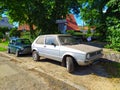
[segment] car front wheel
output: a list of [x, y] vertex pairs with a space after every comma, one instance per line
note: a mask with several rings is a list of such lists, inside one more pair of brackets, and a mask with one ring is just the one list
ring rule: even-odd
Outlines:
[[67, 56], [66, 59], [66, 67], [68, 72], [71, 73], [74, 71], [74, 65], [73, 58], [69, 56]]
[[37, 52], [38, 51], [34, 51], [33, 50], [32, 55], [34, 61], [38, 61], [40, 58], [40, 57]]
[[11, 52], [9, 48], [8, 47], [8, 52], [10, 55]]

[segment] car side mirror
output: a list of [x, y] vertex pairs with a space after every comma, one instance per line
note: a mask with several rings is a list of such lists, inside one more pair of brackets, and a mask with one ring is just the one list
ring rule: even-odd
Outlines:
[[56, 46], [56, 44], [55, 43], [51, 43], [51, 45]]

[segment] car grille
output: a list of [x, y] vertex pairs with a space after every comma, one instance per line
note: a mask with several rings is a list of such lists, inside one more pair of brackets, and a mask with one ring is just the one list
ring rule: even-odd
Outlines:
[[31, 52], [31, 48], [24, 48], [24, 52], [27, 52], [25, 53], [30, 52]]
[[101, 54], [101, 51], [98, 51], [90, 53], [90, 57], [97, 56], [95, 55]]

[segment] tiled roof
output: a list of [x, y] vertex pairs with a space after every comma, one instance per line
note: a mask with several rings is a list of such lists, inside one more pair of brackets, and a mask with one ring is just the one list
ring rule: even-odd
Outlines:
[[[30, 29], [29, 25], [27, 24], [22, 24], [24, 25], [20, 25], [18, 28], [18, 30], [25, 30], [29, 31]], [[33, 30], [37, 29], [36, 28], [34, 24], [33, 26]]]
[[69, 14], [69, 16], [68, 14], [66, 18], [67, 24], [67, 30], [72, 30], [79, 31], [80, 30], [77, 24], [73, 14]]

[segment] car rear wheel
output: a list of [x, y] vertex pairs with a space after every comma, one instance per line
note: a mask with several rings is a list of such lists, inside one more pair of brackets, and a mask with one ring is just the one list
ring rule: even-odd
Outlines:
[[73, 58], [69, 56], [67, 56], [66, 59], [66, 67], [68, 72], [71, 73], [74, 71], [74, 65]]
[[17, 49], [15, 54], [17, 58], [18, 57], [20, 56], [20, 55], [18, 50]]
[[32, 54], [33, 60], [36, 61], [40, 60], [40, 56], [38, 55], [37, 51], [33, 51]]
[[10, 55], [11, 52], [9, 48], [8, 47], [8, 52]]

